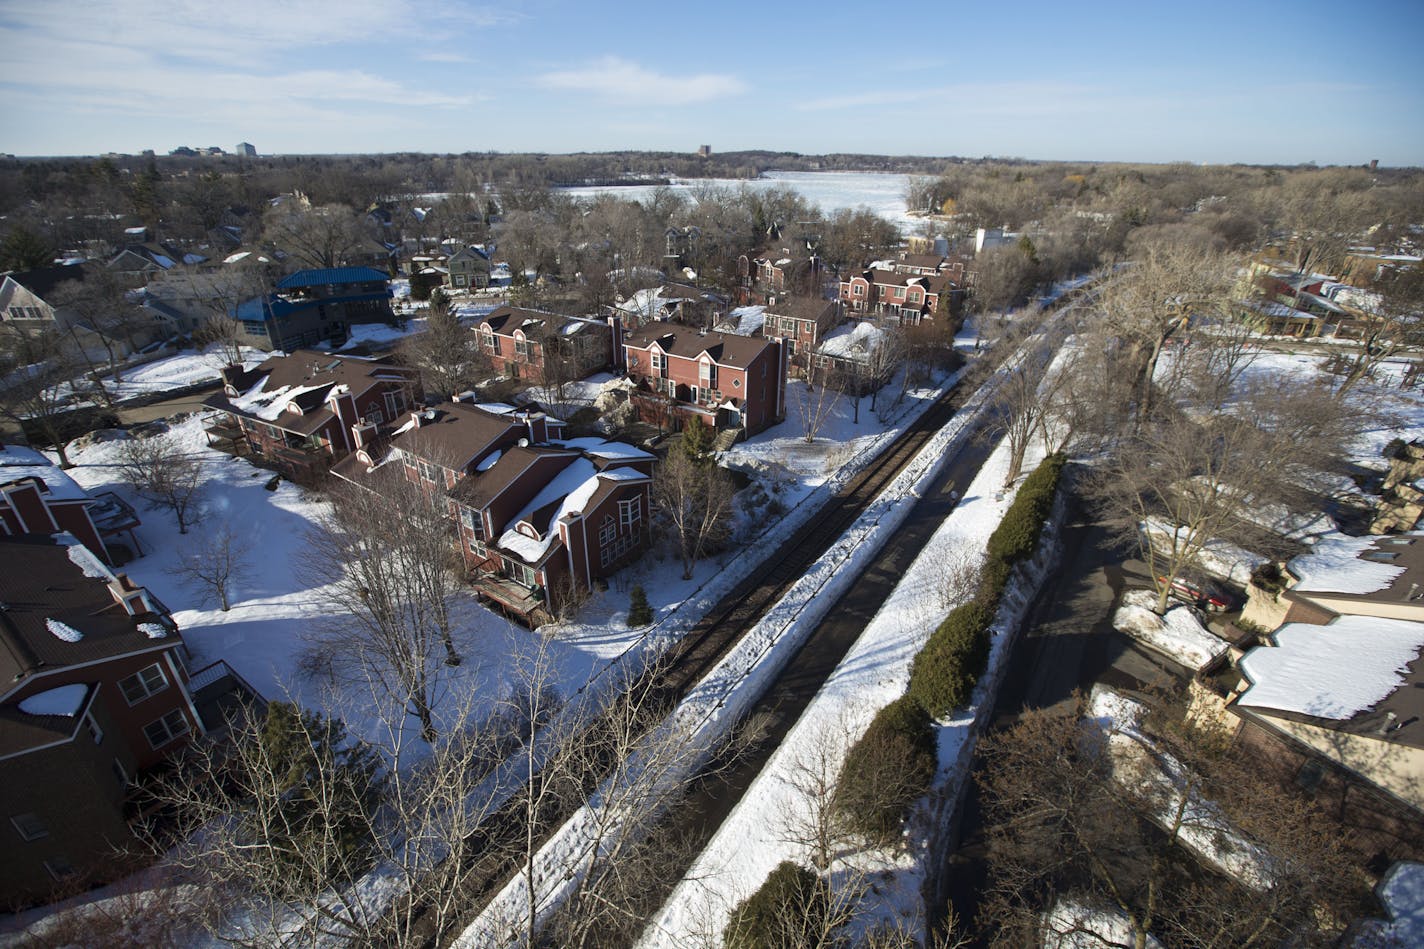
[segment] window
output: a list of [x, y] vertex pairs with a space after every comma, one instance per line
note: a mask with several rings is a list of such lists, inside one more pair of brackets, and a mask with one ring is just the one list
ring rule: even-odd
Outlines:
[[12, 816], [10, 821], [23, 840], [30, 841], [40, 839], [49, 835], [47, 825], [36, 815], [28, 812]]
[[244, 320], [242, 322], [243, 331], [248, 335], [265, 336], [266, 329], [265, 325], [262, 321]]
[[503, 558], [506, 576], [511, 580], [531, 590], [537, 586], [537, 575], [533, 569], [522, 563], [509, 558]]
[[677, 383], [672, 379], [666, 379], [666, 390], [669, 397], [676, 398]]
[[438, 482], [443, 481], [443, 469], [439, 466], [431, 463], [422, 459], [417, 459], [416, 464], [422, 479], [433, 482]]
[[611, 516], [605, 518], [599, 532], [599, 544], [600, 548], [605, 548], [611, 546], [617, 538], [617, 525]]
[[618, 501], [619, 522], [624, 528], [633, 529], [641, 523], [641, 496], [636, 496], [630, 499]]
[[517, 356], [526, 357], [529, 355], [529, 345], [528, 341], [522, 338], [516, 337], [514, 343], [515, 353]]
[[602, 567], [606, 568], [629, 553], [637, 547], [639, 540], [637, 535], [633, 534], [619, 535], [615, 533], [611, 542], [600, 547], [600, 563]]
[[132, 706], [167, 687], [167, 678], [159, 664], [155, 663], [119, 681], [118, 685], [128, 704]]
[[700, 393], [698, 385], [693, 385], [689, 387], [689, 401], [693, 403], [698, 403], [700, 400]]
[[861, 285], [852, 285], [852, 296], [864, 296], [865, 287]]
[[54, 880], [63, 881], [74, 876], [76, 871], [68, 859], [59, 854], [43, 861], [44, 867]]
[[144, 726], [144, 733], [152, 748], [157, 749], [189, 732], [189, 722], [179, 709], [174, 709], [162, 717]]
[[738, 378], [733, 379], [732, 385], [734, 389], [739, 389], [741, 386], [741, 380]]
[[660, 374], [664, 373], [667, 368], [667, 359], [666, 355], [660, 352], [655, 351], [651, 353], [651, 365], [654, 372]]
[[380, 407], [373, 406], [371, 410], [363, 419], [366, 424], [375, 425], [380, 425], [386, 420]]

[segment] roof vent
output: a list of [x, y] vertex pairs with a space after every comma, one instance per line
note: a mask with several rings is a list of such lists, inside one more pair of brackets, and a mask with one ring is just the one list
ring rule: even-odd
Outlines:
[[520, 438], [516, 444], [520, 447], [526, 448], [530, 446], [530, 440], [527, 438]]

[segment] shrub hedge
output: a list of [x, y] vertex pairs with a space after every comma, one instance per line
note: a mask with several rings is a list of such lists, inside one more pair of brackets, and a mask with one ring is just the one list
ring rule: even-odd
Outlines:
[[820, 945], [830, 904], [826, 885], [813, 871], [784, 860], [769, 875], [761, 887], [733, 910], [723, 933], [725, 949], [808, 949]]
[[1061, 453], [1047, 457], [1025, 481], [1003, 519], [987, 542], [987, 555], [976, 599], [953, 610], [939, 626], [913, 662], [908, 693], [931, 717], [939, 717], [967, 703], [987, 661], [990, 645], [989, 629], [1015, 565], [1031, 557], [1044, 524], [1050, 512], [1065, 458]]
[[934, 775], [937, 762], [936, 739], [932, 721], [922, 705], [909, 696], [903, 696], [880, 710], [861, 737], [848, 752], [838, 779], [833, 804], [852, 829], [874, 841], [890, 845], [898, 837], [911, 805], [925, 793]]

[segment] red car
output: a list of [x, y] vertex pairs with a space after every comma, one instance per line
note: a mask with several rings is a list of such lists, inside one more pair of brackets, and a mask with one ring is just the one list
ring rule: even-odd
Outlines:
[[[1237, 600], [1229, 594], [1207, 585], [1201, 585], [1180, 577], [1171, 582], [1171, 595], [1210, 612], [1226, 612], [1235, 609], [1239, 604]], [[1158, 583], [1166, 583], [1168, 579], [1164, 576], [1158, 576]]]

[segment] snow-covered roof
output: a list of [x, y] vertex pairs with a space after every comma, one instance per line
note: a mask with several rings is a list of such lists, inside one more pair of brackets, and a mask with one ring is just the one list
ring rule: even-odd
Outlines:
[[640, 460], [651, 460], [655, 457], [650, 453], [627, 443], [606, 441], [596, 436], [586, 436], [559, 440], [551, 440], [551, 444], [560, 447], [574, 448], [597, 457], [609, 459]]
[[[580, 513], [598, 487], [597, 470], [591, 460], [578, 457], [556, 476], [509, 522], [512, 526], [503, 533], [498, 542], [498, 546], [516, 554], [529, 563], [536, 563], [547, 551], [556, 537], [553, 527], [565, 514]], [[558, 502], [562, 498], [562, 502], [545, 523], [535, 523], [532, 519], [542, 510]], [[542, 539], [531, 538], [515, 529], [520, 522], [529, 522], [539, 533]]]
[[1346, 720], [1380, 703], [1404, 683], [1408, 665], [1416, 660], [1424, 646], [1424, 623], [1348, 614], [1325, 626], [1296, 623], [1287, 624], [1274, 634], [1275, 646], [1251, 649], [1238, 664], [1250, 684], [1238, 700], [1238, 705], [1273, 709], [1334, 720]]
[[1330, 532], [1320, 537], [1310, 552], [1290, 560], [1289, 569], [1300, 581], [1291, 589], [1304, 593], [1340, 593], [1363, 595], [1385, 591], [1405, 570], [1404, 566], [1361, 559], [1363, 555], [1376, 551], [1379, 538], [1370, 536], [1353, 537], [1337, 532]]
[[31, 715], [53, 715], [75, 717], [82, 708], [89, 691], [88, 684], [78, 683], [62, 686], [30, 696], [22, 700], [18, 704], [21, 711]]
[[1390, 947], [1424, 946], [1424, 862], [1402, 861], [1393, 865], [1375, 890], [1390, 918], [1389, 922], [1371, 920], [1366, 922], [1354, 945], [1366, 949], [1386, 949]]
[[26, 446], [4, 445], [0, 453], [0, 485], [32, 477], [37, 479], [48, 488], [48, 497], [57, 500], [78, 500], [88, 498], [88, 493], [64, 471], [39, 452]]
[[818, 349], [819, 353], [833, 358], [848, 359], [862, 359], [879, 347], [884, 337], [884, 332], [873, 324], [868, 322], [857, 322], [853, 326], [841, 327], [826, 337]]
[[734, 308], [728, 313], [727, 318], [717, 324], [717, 330], [748, 336], [764, 328], [766, 317], [766, 307], [761, 305], [753, 305]]

